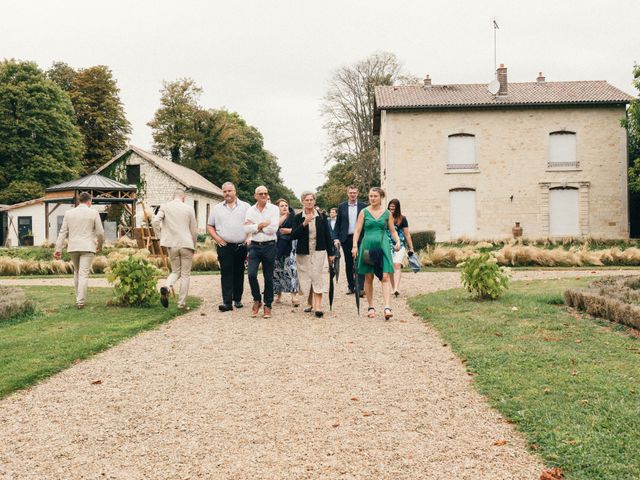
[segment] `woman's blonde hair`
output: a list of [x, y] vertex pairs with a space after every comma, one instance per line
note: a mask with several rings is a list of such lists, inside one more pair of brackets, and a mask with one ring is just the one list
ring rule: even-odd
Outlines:
[[314, 200], [316, 200], [316, 196], [315, 192], [309, 191], [303, 191], [300, 197], [301, 202], [302, 201], [304, 201], [305, 197], [307, 197], [309, 195], [313, 196]]

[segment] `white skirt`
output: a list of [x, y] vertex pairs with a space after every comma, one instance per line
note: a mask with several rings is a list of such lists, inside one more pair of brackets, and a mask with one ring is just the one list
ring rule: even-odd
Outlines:
[[327, 256], [327, 251], [312, 251], [312, 253], [307, 255], [303, 254], [297, 254], [297, 263], [299, 291], [302, 294], [307, 296], [312, 289], [315, 293], [321, 293], [325, 292], [325, 273], [324, 268]]
[[394, 264], [403, 264], [404, 260], [406, 256], [406, 247], [402, 246], [399, 251], [395, 251], [395, 249], [392, 250], [392, 260]]

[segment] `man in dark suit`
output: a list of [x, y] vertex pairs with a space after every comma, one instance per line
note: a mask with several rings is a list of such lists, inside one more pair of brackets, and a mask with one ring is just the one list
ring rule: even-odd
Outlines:
[[[351, 185], [347, 189], [348, 200], [340, 204], [338, 208], [335, 229], [336, 238], [335, 242], [337, 247], [342, 244], [346, 269], [346, 274], [348, 282], [348, 289], [347, 294], [353, 294], [355, 289], [354, 278], [354, 261], [351, 252], [353, 245], [353, 234], [355, 230], [358, 216], [361, 210], [367, 207], [365, 203], [358, 201], [358, 191], [357, 187]], [[364, 292], [364, 275], [358, 275], [358, 282], [360, 287], [360, 291]]]

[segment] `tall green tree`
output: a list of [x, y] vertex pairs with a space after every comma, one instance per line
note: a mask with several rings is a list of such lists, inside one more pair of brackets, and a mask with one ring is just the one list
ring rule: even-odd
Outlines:
[[318, 190], [321, 198], [329, 199], [328, 192], [340, 187], [344, 198], [347, 184], [342, 184], [347, 177], [358, 188], [363, 199], [370, 187], [380, 184], [379, 141], [373, 134], [374, 102], [374, 90], [378, 86], [417, 82], [415, 78], [406, 74], [394, 53], [378, 52], [354, 64], [341, 67], [334, 72], [324, 98], [321, 111], [324, 119], [324, 125], [329, 141], [326, 159], [328, 164], [342, 164], [340, 168], [332, 168], [328, 171], [326, 183]]
[[[636, 194], [640, 194], [640, 98], [636, 98], [631, 102], [627, 112], [627, 117], [623, 122], [623, 126], [627, 129], [628, 135], [628, 145], [629, 163], [631, 166], [629, 169], [629, 187], [630, 191]], [[640, 65], [634, 65], [633, 72], [634, 78], [633, 83], [636, 89], [640, 92]]]
[[70, 179], [77, 175], [81, 168], [81, 161], [84, 150], [81, 133], [75, 122], [75, 115], [69, 96], [55, 83], [47, 78], [35, 63], [10, 60], [3, 60], [0, 64], [0, 203], [13, 203], [34, 198], [42, 194], [44, 188]]
[[204, 109], [197, 103], [202, 90], [192, 79], [180, 79], [173, 82], [165, 82], [161, 95], [161, 105], [149, 125], [153, 128], [154, 151], [195, 170], [212, 182], [219, 185], [227, 181], [233, 182], [236, 186], [239, 196], [248, 201], [252, 201], [255, 188], [260, 185], [265, 185], [269, 190], [273, 200], [282, 197], [294, 204], [298, 204], [293, 191], [283, 185], [280, 168], [276, 157], [265, 149], [262, 134], [254, 127], [249, 125], [239, 114], [222, 109]]
[[127, 119], [122, 102], [119, 95], [119, 89], [111, 71], [107, 66], [100, 65], [82, 69], [77, 71], [63, 62], [56, 62], [47, 72], [47, 76], [69, 94], [76, 114], [76, 121], [83, 135], [85, 147], [85, 154], [83, 160], [83, 173], [90, 173], [109, 160], [126, 147], [128, 136], [131, 132], [131, 126]]
[[160, 108], [155, 112], [154, 117], [148, 124], [152, 129], [152, 134], [154, 141], [154, 149], [155, 153], [166, 156], [176, 163], [181, 163], [186, 149], [191, 148], [195, 131], [196, 117], [202, 109], [199, 105], [199, 99], [203, 89], [197, 85], [193, 79], [187, 78], [182, 78], [171, 82], [163, 82], [163, 88], [161, 89]]

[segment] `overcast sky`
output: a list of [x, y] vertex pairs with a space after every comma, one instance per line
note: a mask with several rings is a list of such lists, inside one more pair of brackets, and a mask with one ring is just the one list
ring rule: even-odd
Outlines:
[[323, 183], [325, 136], [319, 111], [329, 78], [337, 67], [356, 62], [379, 50], [395, 53], [409, 72], [421, 78], [430, 73], [434, 83], [484, 83], [492, 80], [494, 63], [492, 17], [498, 21], [498, 62], [507, 65], [509, 81], [533, 81], [541, 70], [549, 80], [606, 80], [628, 93], [637, 95], [631, 84], [633, 63], [640, 62], [640, 0], [578, 0], [524, 2], [506, 1], [416, 1], [282, 0], [206, 1], [116, 0], [102, 1], [23, 0], [3, 3], [0, 12], [0, 57], [35, 61], [44, 69], [59, 60], [78, 68], [101, 64], [110, 66], [118, 82], [128, 118], [133, 128], [131, 143], [149, 150], [153, 142], [147, 123], [159, 105], [160, 82], [189, 76], [205, 89], [200, 102], [206, 107], [234, 110], [263, 133], [266, 147], [278, 157], [285, 183], [298, 193]]

